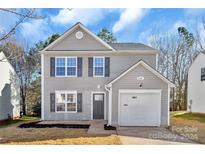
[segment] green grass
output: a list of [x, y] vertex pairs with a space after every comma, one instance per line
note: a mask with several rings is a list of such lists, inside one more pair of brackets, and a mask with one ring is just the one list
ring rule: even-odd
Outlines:
[[1, 121], [0, 124], [0, 128], [8, 127], [9, 126], [14, 125], [18, 125], [25, 122], [30, 121], [40, 120], [39, 119], [38, 117], [27, 116], [23, 116], [23, 117], [18, 119], [10, 120]]
[[205, 123], [205, 114], [197, 113], [186, 113], [182, 114], [174, 115], [173, 117], [186, 119], [189, 120], [194, 120]]
[[171, 117], [175, 117], [173, 116], [184, 114], [188, 112], [186, 111], [171, 111], [170, 114]]

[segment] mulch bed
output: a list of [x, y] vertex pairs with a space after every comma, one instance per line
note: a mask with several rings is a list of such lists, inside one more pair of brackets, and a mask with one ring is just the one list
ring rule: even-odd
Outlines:
[[86, 129], [89, 128], [90, 125], [82, 124], [84, 125], [80, 124], [39, 124], [39, 120], [38, 122], [25, 123], [18, 126], [20, 128], [55, 128], [53, 127], [62, 128], [80, 128], [78, 129], [82, 128]]

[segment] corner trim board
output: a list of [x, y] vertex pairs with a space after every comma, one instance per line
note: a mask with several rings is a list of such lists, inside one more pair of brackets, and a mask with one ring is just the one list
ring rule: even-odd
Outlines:
[[45, 114], [44, 109], [44, 54], [41, 54], [41, 92], [42, 96], [41, 97], [41, 120], [44, 120], [45, 119], [44, 112]]

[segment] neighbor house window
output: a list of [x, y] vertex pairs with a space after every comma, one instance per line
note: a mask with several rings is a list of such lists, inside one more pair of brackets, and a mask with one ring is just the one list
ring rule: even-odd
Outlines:
[[205, 81], [205, 67], [201, 69], [201, 81]]
[[104, 65], [105, 61], [104, 57], [94, 57], [93, 65], [94, 75], [94, 76], [99, 77], [103, 77], [104, 75]]
[[69, 91], [67, 92], [63, 91], [59, 91], [57, 92], [56, 93], [56, 112], [77, 112], [77, 92], [75, 91]]
[[77, 58], [75, 57], [56, 57], [56, 76], [76, 76], [77, 74]]

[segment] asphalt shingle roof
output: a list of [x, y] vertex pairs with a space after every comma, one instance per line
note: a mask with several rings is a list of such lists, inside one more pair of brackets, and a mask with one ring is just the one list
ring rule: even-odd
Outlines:
[[149, 46], [145, 45], [141, 43], [108, 43], [110, 46], [117, 50], [157, 50]]

